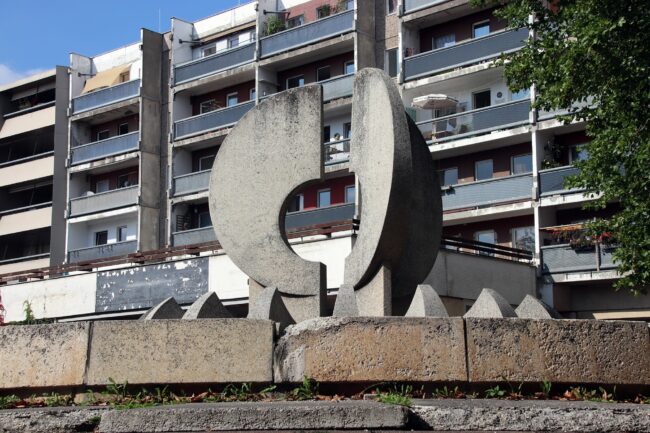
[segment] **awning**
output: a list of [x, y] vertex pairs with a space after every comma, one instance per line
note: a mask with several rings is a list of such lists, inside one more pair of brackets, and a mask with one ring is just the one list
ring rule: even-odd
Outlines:
[[124, 73], [130, 71], [131, 64], [124, 65], [99, 72], [94, 76], [86, 81], [84, 88], [82, 93], [86, 93], [106, 87], [108, 87], [120, 83], [120, 76]]
[[429, 109], [438, 109], [455, 108], [459, 102], [457, 100], [446, 95], [442, 94], [431, 94], [418, 97], [414, 98], [411, 104], [412, 108]]

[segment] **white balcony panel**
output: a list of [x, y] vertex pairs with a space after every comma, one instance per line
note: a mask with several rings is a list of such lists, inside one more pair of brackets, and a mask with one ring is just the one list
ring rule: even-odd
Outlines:
[[51, 225], [52, 209], [51, 206], [5, 215], [0, 218], [0, 236], [43, 228], [50, 227]]
[[50, 107], [40, 110], [35, 111], [22, 115], [6, 119], [0, 130], [0, 139], [2, 139], [27, 132], [54, 125], [55, 121], [55, 106], [50, 106]]
[[0, 168], [0, 187], [16, 184], [32, 180], [39, 179], [46, 177], [53, 176], [54, 166], [54, 156], [52, 155], [47, 157], [38, 159], [33, 159], [23, 163]]

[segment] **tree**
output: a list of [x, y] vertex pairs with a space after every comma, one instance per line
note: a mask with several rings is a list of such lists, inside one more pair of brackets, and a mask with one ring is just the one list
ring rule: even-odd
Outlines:
[[[620, 204], [612, 218], [596, 220], [586, 225], [592, 236], [599, 236], [605, 233], [614, 237], [618, 246], [614, 253], [614, 260], [622, 277], [614, 284], [617, 289], [626, 288], [635, 294], [646, 293], [650, 281], [650, 6], [646, 0], [623, 0], [616, 2], [605, 0], [558, 0], [550, 2], [539, 0], [515, 0], [501, 5], [496, 13], [514, 28], [529, 27], [535, 34], [520, 51], [502, 56], [506, 80], [513, 91], [528, 88], [534, 83], [537, 95], [534, 106], [543, 110], [561, 109], [569, 112], [561, 119], [567, 123], [575, 120], [586, 121], [586, 134], [592, 139], [586, 146], [588, 159], [576, 163], [581, 173], [568, 179], [567, 186], [584, 188], [599, 195], [584, 206], [590, 209], [602, 209], [612, 201]], [[473, 0], [476, 5], [495, 4], [494, 0]]]

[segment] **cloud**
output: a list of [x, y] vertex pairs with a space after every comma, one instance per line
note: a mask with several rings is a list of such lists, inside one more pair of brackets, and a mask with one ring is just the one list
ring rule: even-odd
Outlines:
[[37, 74], [46, 70], [44, 69], [32, 69], [25, 71], [16, 71], [4, 64], [0, 64], [0, 85], [7, 84], [28, 76]]

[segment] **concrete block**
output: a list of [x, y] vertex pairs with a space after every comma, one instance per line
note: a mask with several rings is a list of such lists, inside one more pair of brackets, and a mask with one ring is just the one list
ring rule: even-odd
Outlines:
[[231, 318], [232, 316], [230, 312], [224, 307], [219, 298], [215, 292], [208, 292], [203, 295], [192, 304], [184, 314], [182, 318], [185, 320], [216, 318]]
[[173, 297], [169, 297], [158, 304], [154, 306], [141, 316], [139, 320], [149, 320], [172, 319], [178, 319], [182, 318], [185, 312], [176, 301]]
[[0, 410], [0, 432], [5, 433], [61, 433], [84, 432], [93, 432], [99, 423], [101, 415], [109, 410], [107, 407], [57, 407], [55, 408], [45, 407], [43, 408], [26, 408], [7, 410]]
[[547, 380], [556, 383], [573, 383], [650, 385], [650, 339], [647, 323], [641, 322], [579, 320], [543, 320], [510, 318], [504, 319], [468, 318], [464, 320], [467, 330], [467, 349], [469, 380], [473, 382], [493, 382], [507, 380], [511, 382], [540, 382]]
[[0, 326], [0, 389], [31, 387], [69, 387], [83, 384], [90, 325], [87, 321], [67, 324], [36, 325], [26, 326]]
[[429, 285], [423, 284], [417, 286], [416, 291], [409, 308], [405, 315], [408, 317], [449, 317], [449, 315], [446, 308], [437, 292]]
[[562, 318], [558, 312], [540, 300], [530, 295], [526, 295], [524, 299], [515, 310], [517, 317], [529, 319], [560, 319]]
[[272, 361], [274, 326], [272, 321], [245, 319], [202, 319], [198, 320], [122, 321], [104, 321], [94, 323], [90, 349], [87, 377], [87, 385], [105, 385], [110, 377], [119, 382], [127, 381], [134, 384], [224, 383], [229, 382], [272, 382]]
[[295, 323], [291, 315], [287, 309], [279, 292], [276, 287], [266, 287], [257, 297], [253, 305], [249, 304], [249, 309], [248, 318], [253, 319], [271, 320], [279, 324], [279, 329], [283, 329], [287, 326]]
[[464, 328], [462, 318], [440, 318], [366, 317], [348, 318], [324, 318], [314, 319], [289, 327], [277, 343], [274, 355], [274, 377], [276, 381], [300, 382], [305, 375], [321, 382], [448, 381], [466, 381]]
[[475, 302], [470, 309], [464, 316], [465, 317], [501, 318], [508, 317], [516, 317], [516, 313], [507, 300], [498, 293], [492, 289], [484, 288]]

